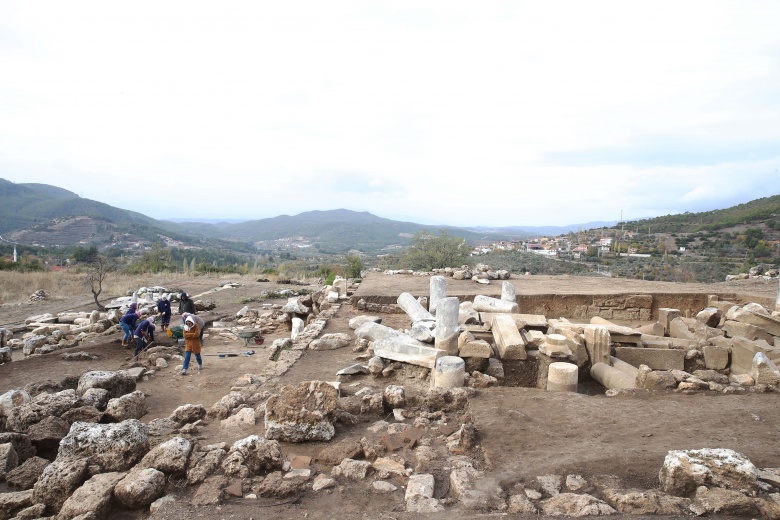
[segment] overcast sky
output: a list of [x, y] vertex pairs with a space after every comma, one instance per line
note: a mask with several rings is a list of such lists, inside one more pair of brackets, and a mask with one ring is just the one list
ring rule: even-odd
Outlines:
[[584, 1], [333, 1], [64, 1], [0, 1], [0, 179], [57, 185], [85, 197], [158, 218], [192, 217], [257, 219], [306, 211], [346, 208], [417, 223], [468, 226], [559, 225], [627, 219], [720, 208], [780, 193], [780, 1]]

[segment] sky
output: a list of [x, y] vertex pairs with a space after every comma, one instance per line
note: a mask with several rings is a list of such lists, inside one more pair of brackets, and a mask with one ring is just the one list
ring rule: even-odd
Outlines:
[[308, 211], [345, 208], [403, 221], [461, 226], [536, 226], [624, 220], [723, 208], [780, 192], [780, 1], [655, 0], [417, 1], [263, 0], [238, 1], [0, 0], [0, 179], [51, 184], [88, 198], [157, 218], [259, 219]]

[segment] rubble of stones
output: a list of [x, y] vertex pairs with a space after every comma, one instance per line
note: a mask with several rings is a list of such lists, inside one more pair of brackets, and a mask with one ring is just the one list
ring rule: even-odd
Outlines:
[[488, 265], [480, 263], [473, 267], [466, 265], [456, 268], [449, 267], [427, 271], [417, 271], [404, 269], [400, 270], [386, 270], [382, 272], [387, 275], [400, 275], [429, 276], [438, 275], [451, 277], [457, 280], [472, 280], [478, 283], [487, 284], [492, 280], [508, 280], [511, 274], [508, 270], [493, 270]]
[[748, 273], [740, 273], [736, 275], [726, 275], [725, 281], [752, 279], [768, 279], [766, 280], [777, 278], [780, 272], [777, 268], [771, 268], [767, 269], [765, 265], [757, 265], [749, 269]]
[[[758, 469], [741, 454], [720, 448], [670, 451], [659, 471], [660, 490], [628, 489], [614, 476], [542, 475], [525, 482], [504, 482], [489, 475], [480, 448], [480, 433], [469, 412], [469, 399], [494, 384], [507, 384], [502, 367], [512, 365], [528, 372], [525, 384], [560, 391], [575, 391], [578, 378], [592, 374], [609, 388], [628, 389], [626, 373], [635, 374], [634, 388], [675, 387], [681, 391], [777, 388], [773, 363], [779, 317], [754, 304], [737, 305], [711, 298], [711, 306], [689, 320], [673, 309], [663, 309], [658, 322], [648, 326], [654, 334], [599, 321], [585, 325], [519, 313], [511, 284], [502, 286], [502, 299], [479, 296], [469, 303], [446, 297], [446, 279], [433, 276], [427, 309], [409, 293], [399, 295], [398, 304], [412, 318], [410, 327], [402, 331], [386, 327], [379, 316], [358, 316], [349, 321], [356, 335], [318, 335], [346, 296], [346, 285], [328, 287], [311, 296], [290, 299], [280, 311], [291, 325], [285, 368], [241, 376], [227, 394], [212, 404], [183, 404], [167, 416], [144, 423], [146, 395], [135, 387], [143, 371], [93, 371], [60, 382], [33, 383], [0, 396], [0, 477], [13, 491], [0, 494], [0, 520], [11, 518], [104, 519], [116, 508], [163, 512], [182, 499], [195, 508], [237, 498], [279, 500], [355, 486], [395, 498], [406, 512], [423, 513], [446, 511], [563, 516], [630, 515], [723, 515], [780, 518], [780, 473], [770, 468]], [[340, 373], [340, 381], [306, 381], [276, 389], [272, 381], [307, 349], [338, 349], [354, 343], [360, 363]], [[358, 423], [371, 423], [364, 432], [327, 445], [313, 458], [296, 454], [295, 443], [332, 441], [337, 431], [351, 432]], [[274, 317], [271, 309], [242, 309], [233, 320], [237, 326], [256, 327]], [[218, 423], [236, 442], [199, 443], [198, 432], [209, 423]], [[361, 383], [364, 373], [373, 383], [395, 374], [401, 376], [378, 389]], [[624, 351], [671, 352], [673, 356], [633, 358]], [[742, 354], [756, 348], [750, 374], [745, 374]], [[685, 369], [703, 364], [701, 374], [659, 364], [681, 361]], [[156, 365], [163, 348], [150, 349], [146, 363]], [[553, 372], [553, 365], [576, 365], [573, 385], [570, 371]], [[704, 380], [713, 372], [725, 377], [721, 382]], [[624, 366], [639, 362], [632, 373]], [[666, 380], [670, 386], [647, 383]]]

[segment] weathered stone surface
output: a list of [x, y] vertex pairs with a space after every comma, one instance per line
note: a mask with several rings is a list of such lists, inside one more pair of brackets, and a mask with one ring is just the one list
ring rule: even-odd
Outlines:
[[148, 409], [146, 405], [146, 397], [144, 393], [136, 390], [130, 393], [109, 400], [105, 412], [106, 416], [113, 421], [118, 422], [130, 419], [139, 419], [148, 413]]
[[149, 438], [147, 426], [137, 420], [131, 419], [120, 423], [112, 424], [95, 424], [78, 422], [72, 425], [70, 432], [60, 443], [58, 459], [76, 459], [88, 461], [90, 465], [98, 466], [101, 472], [118, 471], [126, 471], [136, 464], [149, 449]]
[[247, 407], [240, 410], [235, 414], [221, 421], [220, 424], [221, 428], [226, 429], [234, 429], [254, 426], [256, 420], [254, 408]]
[[145, 455], [137, 467], [141, 469], [150, 468], [156, 469], [167, 474], [180, 474], [185, 472], [190, 454], [192, 450], [192, 445], [190, 441], [182, 437], [175, 437], [165, 442], [160, 444], [155, 447]]
[[740, 490], [755, 490], [757, 486], [757, 468], [744, 456], [732, 450], [724, 449], [703, 449], [699, 450], [673, 450], [668, 452], [659, 474], [662, 491], [677, 496], [687, 497], [692, 495], [699, 486], [709, 486]]
[[562, 493], [541, 502], [540, 507], [542, 514], [552, 516], [582, 517], [587, 516], [593, 516], [612, 515], [618, 512], [606, 503], [588, 494]]
[[10, 390], [1, 395], [0, 396], [0, 417], [7, 417], [15, 407], [17, 408], [25, 404], [30, 403], [32, 399], [29, 393], [23, 390], [16, 389], [14, 390]]
[[507, 513], [511, 514], [537, 515], [538, 511], [537, 508], [525, 494], [520, 494], [518, 495], [513, 495], [509, 497]]
[[676, 388], [679, 382], [673, 373], [669, 371], [654, 371], [645, 365], [640, 367], [635, 387], [647, 390], [654, 390], [658, 391]]
[[376, 481], [372, 482], [372, 488], [376, 493], [381, 494], [387, 494], [395, 492], [398, 488], [394, 485], [389, 482], [384, 481]]
[[23, 491], [8, 493], [0, 493], [0, 518], [7, 519], [14, 517], [17, 512], [32, 505], [32, 498], [33, 492], [29, 490], [27, 491]]
[[617, 347], [615, 350], [615, 357], [632, 365], [637, 368], [642, 365], [646, 365], [654, 370], [684, 370], [685, 352], [681, 350], [626, 347]]
[[24, 356], [29, 356], [33, 354], [41, 347], [47, 344], [49, 340], [49, 337], [45, 335], [34, 335], [24, 340], [23, 347], [23, 352]]
[[308, 348], [312, 350], [333, 350], [345, 347], [350, 344], [353, 340], [349, 334], [341, 333], [331, 333], [329, 334], [325, 334], [309, 343]]
[[[176, 408], [169, 418], [170, 419], [181, 425], [194, 422], [203, 418], [206, 414], [206, 410], [202, 404], [186, 404]], [[243, 397], [240, 404], [243, 403]]]
[[32, 488], [43, 472], [46, 467], [50, 464], [50, 461], [34, 455], [26, 460], [20, 465], [6, 474], [6, 481], [9, 486], [19, 488], [24, 490]]
[[437, 358], [446, 354], [446, 352], [426, 345], [413, 339], [410, 336], [404, 335], [406, 339], [399, 337], [391, 339], [378, 339], [373, 342], [373, 346], [374, 354], [383, 358], [424, 367], [427, 368], [433, 368]]
[[334, 467], [331, 473], [332, 476], [337, 478], [341, 477], [350, 480], [358, 481], [366, 478], [368, 472], [371, 467], [371, 463], [367, 461], [361, 461], [350, 459], [344, 459], [340, 464]]
[[512, 301], [507, 301], [482, 295], [478, 295], [474, 297], [472, 308], [476, 311], [481, 312], [516, 313], [519, 313], [519, 308], [516, 302]]
[[505, 494], [502, 489], [492, 477], [488, 477], [482, 472], [469, 465], [454, 469], [450, 474], [450, 488], [453, 496], [459, 500], [463, 508], [469, 510], [479, 510], [483, 508], [499, 511], [504, 511], [507, 507]]
[[252, 487], [252, 491], [259, 497], [280, 499], [300, 494], [308, 487], [308, 483], [306, 479], [285, 479], [280, 471], [275, 471], [270, 473], [257, 485]]
[[729, 365], [729, 353], [727, 348], [713, 345], [708, 345], [703, 347], [703, 351], [706, 368], [714, 370], [723, 370]]
[[222, 462], [221, 466], [225, 474], [244, 478], [256, 475], [262, 470], [281, 469], [283, 462], [281, 449], [278, 441], [265, 439], [256, 435], [253, 435], [235, 442]]
[[39, 422], [31, 426], [28, 430], [28, 435], [38, 454], [43, 457], [53, 459], [56, 457], [60, 441], [67, 435], [70, 429], [70, 424], [64, 420], [58, 417], [46, 417]]
[[7, 474], [18, 466], [19, 461], [18, 456], [14, 447], [11, 443], [0, 444], [0, 481], [4, 480]]
[[122, 371], [113, 372], [111, 371], [92, 371], [84, 374], [80, 377], [76, 391], [79, 395], [83, 395], [89, 388], [102, 388], [108, 391], [109, 398], [116, 398], [136, 390], [136, 380], [126, 372]]
[[523, 360], [527, 358], [524, 339], [520, 333], [515, 322], [510, 316], [499, 314], [494, 316], [491, 330], [498, 352], [499, 358], [503, 360]]
[[226, 451], [220, 447], [204, 452], [198, 452], [190, 457], [189, 466], [187, 472], [187, 481], [188, 485], [198, 484], [204, 481], [218, 469], [222, 461], [226, 455]]
[[81, 403], [85, 405], [92, 406], [99, 410], [105, 410], [105, 406], [107, 405], [109, 398], [109, 394], [107, 390], [102, 388], [90, 388], [84, 392], [84, 393], [81, 397]]
[[742, 493], [738, 491], [718, 488], [709, 488], [702, 486], [696, 490], [694, 501], [696, 505], [700, 507], [709, 514], [730, 515], [742, 517], [750, 517], [758, 514], [759, 512], [753, 500]]
[[11, 431], [20, 432], [25, 432], [31, 425], [41, 421], [44, 417], [56, 416], [58, 417], [62, 415], [78, 403], [78, 397], [74, 390], [64, 390], [53, 394], [43, 393], [35, 396], [32, 401], [12, 409], [6, 421], [6, 428]]
[[[45, 517], [46, 505], [44, 504], [34, 504], [17, 512], [13, 520], [36, 520]], [[78, 520], [91, 520], [90, 519], [83, 519]]]
[[229, 483], [228, 477], [220, 475], [215, 475], [208, 478], [201, 484], [193, 497], [191, 502], [193, 506], [198, 507], [210, 505], [217, 505], [222, 502], [223, 494], [223, 490]]
[[289, 386], [283, 387], [279, 394], [270, 397], [266, 403], [265, 424], [267, 438], [282, 440], [290, 442], [325, 441], [330, 440], [336, 432], [332, 422], [332, 415], [337, 406], [338, 394], [335, 388], [326, 382], [320, 381], [305, 381], [296, 386]]
[[336, 484], [335, 480], [323, 474], [320, 474], [315, 477], [312, 487], [312, 490], [316, 492], [334, 487]]
[[114, 489], [117, 483], [125, 476], [125, 472], [110, 472], [95, 475], [88, 480], [73, 493], [64, 503], [57, 517], [58, 520], [70, 520], [84, 514], [93, 513], [96, 519], [103, 519], [107, 517], [110, 507]]
[[382, 319], [380, 317], [376, 316], [361, 315], [350, 319], [348, 325], [351, 329], [356, 330], [361, 325], [366, 322], [381, 323]]
[[709, 327], [717, 327], [719, 324], [722, 317], [722, 311], [715, 307], [708, 307], [697, 313], [696, 318], [698, 321]]
[[402, 408], [406, 406], [406, 399], [404, 387], [397, 385], [389, 385], [384, 389], [383, 396], [384, 403], [389, 409]]
[[658, 515], [681, 516], [690, 513], [689, 508], [691, 503], [689, 499], [671, 495], [655, 490], [615, 489], [610, 488], [603, 490], [602, 495], [605, 501], [619, 513], [634, 515]]
[[114, 496], [121, 505], [129, 509], [138, 509], [147, 506], [160, 497], [163, 493], [165, 488], [166, 480], [165, 474], [153, 468], [135, 469], [128, 474], [118, 482], [114, 488]]
[[338, 464], [345, 459], [357, 459], [363, 457], [364, 451], [361, 442], [353, 438], [346, 438], [321, 450], [317, 457], [318, 461], [325, 463], [334, 465]]
[[584, 334], [585, 343], [587, 350], [591, 366], [599, 362], [609, 364], [610, 362], [610, 346], [611, 340], [609, 331], [606, 326], [600, 325], [589, 325], [585, 327]]
[[755, 354], [752, 364], [752, 369], [750, 374], [756, 384], [776, 385], [780, 384], [780, 372], [775, 364], [764, 354], [760, 352]]
[[88, 477], [87, 471], [88, 461], [84, 459], [71, 459], [69, 460], [57, 460], [46, 467], [33, 489], [33, 502], [46, 504], [48, 510], [58, 512], [66, 500]]

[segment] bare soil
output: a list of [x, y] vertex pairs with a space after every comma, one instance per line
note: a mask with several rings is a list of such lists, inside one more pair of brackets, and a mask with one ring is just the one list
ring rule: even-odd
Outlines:
[[[728, 448], [747, 455], [757, 467], [780, 467], [780, 393], [737, 395], [702, 393], [693, 395], [640, 393], [609, 398], [603, 395], [551, 393], [529, 388], [499, 387], [479, 390], [466, 412], [479, 433], [479, 445], [474, 455], [489, 477], [509, 488], [516, 483], [530, 484], [536, 476], [551, 474], [579, 474], [591, 480], [602, 474], [619, 476], [624, 487], [658, 488], [658, 472], [669, 449]], [[193, 507], [189, 501], [195, 489], [170, 486], [177, 503], [158, 518], [357, 518], [473, 518], [481, 515], [456, 510], [439, 515], [415, 515], [404, 512], [404, 480], [397, 476], [390, 479], [400, 490], [383, 496], [371, 492], [370, 481], [346, 484], [318, 493], [310, 491], [287, 500], [229, 498], [221, 506]], [[259, 373], [270, 364], [266, 347], [289, 332], [281, 330], [267, 337], [264, 347], [250, 346], [255, 355], [221, 358], [208, 355], [220, 352], [246, 352], [243, 341], [207, 335], [204, 345], [205, 369], [182, 378], [171, 364], [137, 386], [148, 395], [149, 414], [143, 421], [168, 416], [179, 404], [202, 403], [207, 408], [227, 393], [240, 375]], [[676, 292], [732, 293], [773, 300], [777, 292], [777, 281], [750, 280], [720, 284], [675, 284], [601, 278], [531, 276], [512, 279], [518, 294]], [[39, 380], [61, 381], [63, 377], [97, 369], [116, 370], [127, 366], [130, 352], [119, 346], [121, 332], [100, 341], [75, 348], [99, 355], [97, 362], [63, 361], [57, 352], [0, 365], [0, 393]], [[286, 373], [265, 385], [271, 393], [283, 385], [309, 380], [337, 380], [336, 371], [356, 362], [349, 346], [335, 351], [307, 351]], [[215, 288], [215, 280], [194, 279], [182, 288], [195, 297], [215, 301], [217, 308], [203, 317], [208, 321], [234, 315], [243, 305], [238, 298], [260, 295], [260, 291], [287, 288], [264, 282], [197, 295]], [[407, 291], [417, 295], [427, 294], [429, 278], [371, 273], [362, 283], [355, 297], [392, 296]], [[0, 307], [0, 323], [16, 323], [36, 313], [91, 309], [89, 293], [64, 301]], [[415, 376], [416, 372], [403, 370], [388, 378], [353, 376], [342, 379], [342, 390], [349, 395], [366, 386], [381, 389], [390, 384], [404, 385], [408, 395], [423, 394], [428, 384]], [[200, 443], [231, 442], [251, 434], [263, 435], [262, 420], [254, 428], [226, 431], [216, 421], [201, 430], [197, 438]], [[500, 294], [500, 283], [486, 286], [448, 279], [448, 295]], [[360, 313], [346, 302], [323, 332], [352, 332], [346, 322]], [[328, 443], [283, 444], [283, 454], [316, 456]], [[371, 435], [366, 428], [377, 418], [348, 427], [339, 426], [334, 441]], [[385, 324], [400, 328], [410, 325], [405, 314], [382, 314]], [[132, 519], [149, 517], [149, 512], [114, 511], [111, 518]], [[436, 493], [446, 494], [446, 467], [441, 466]], [[331, 466], [314, 461], [312, 471], [330, 474]], [[394, 453], [413, 465], [412, 451], [402, 450]]]

